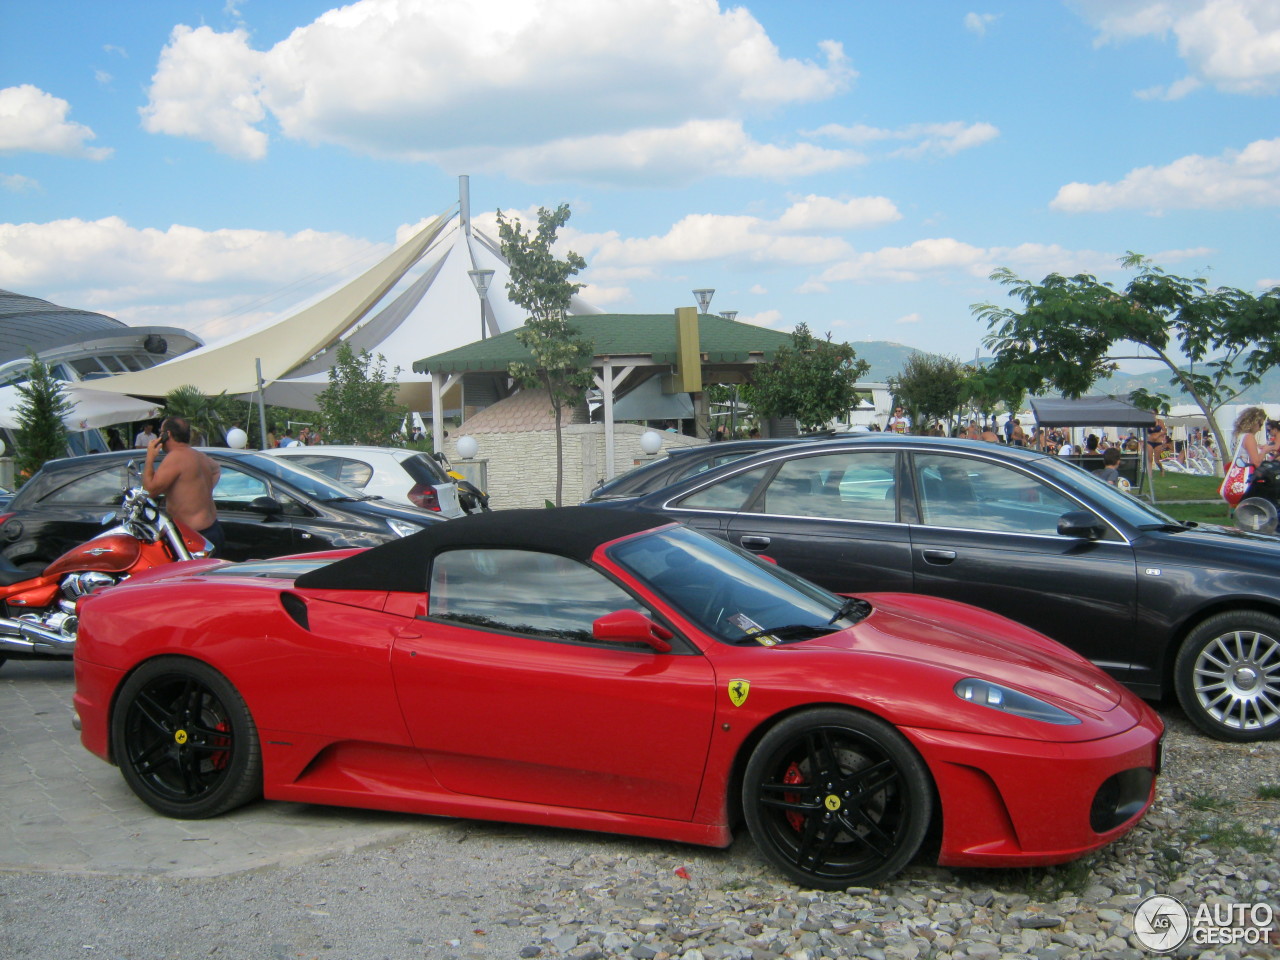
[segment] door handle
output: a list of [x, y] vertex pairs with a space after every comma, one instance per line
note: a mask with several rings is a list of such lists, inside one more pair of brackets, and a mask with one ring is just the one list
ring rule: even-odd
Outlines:
[[957, 555], [955, 551], [951, 550], [935, 549], [924, 549], [922, 553], [924, 559], [927, 562], [939, 565], [945, 565], [950, 563], [955, 560]]
[[741, 547], [751, 550], [761, 550], [765, 549], [769, 546], [771, 541], [769, 537], [757, 535], [745, 535], [740, 538]]

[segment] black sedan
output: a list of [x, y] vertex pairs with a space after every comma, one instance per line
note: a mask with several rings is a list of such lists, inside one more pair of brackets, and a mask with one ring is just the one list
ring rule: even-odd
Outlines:
[[695, 476], [639, 498], [601, 502], [601, 508], [639, 509], [674, 517], [768, 558], [829, 589], [845, 593], [900, 591], [937, 595], [982, 606], [1037, 629], [1078, 651], [1147, 698], [1175, 693], [1189, 717], [1212, 737], [1242, 741], [1280, 738], [1280, 538], [1179, 522], [1058, 458], [1020, 448], [970, 441], [874, 434], [856, 439], [776, 448]]
[[[218, 516], [226, 531], [226, 543], [219, 556], [232, 561], [346, 547], [373, 546], [420, 530], [441, 520], [420, 510], [386, 504], [284, 460], [243, 451], [211, 447], [203, 450], [217, 462], [222, 472], [214, 493]], [[120, 503], [122, 491], [140, 481], [136, 472], [131, 478], [127, 468], [131, 461], [141, 470], [145, 452], [135, 449], [48, 461], [18, 492], [0, 518], [0, 554], [18, 566], [36, 570], [102, 531], [102, 516]]]

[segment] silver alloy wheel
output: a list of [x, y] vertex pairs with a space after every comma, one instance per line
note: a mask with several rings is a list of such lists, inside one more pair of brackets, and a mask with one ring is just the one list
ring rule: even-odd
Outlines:
[[1225, 727], [1242, 732], [1264, 730], [1280, 722], [1280, 640], [1264, 632], [1250, 629], [1236, 629], [1219, 635], [1202, 648], [1195, 660], [1193, 678], [1195, 696], [1204, 711]]

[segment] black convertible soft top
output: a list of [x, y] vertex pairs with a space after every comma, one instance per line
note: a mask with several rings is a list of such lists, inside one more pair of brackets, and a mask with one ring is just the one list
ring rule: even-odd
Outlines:
[[586, 562], [600, 544], [673, 522], [662, 516], [590, 506], [576, 506], [553, 509], [520, 509], [485, 512], [434, 524], [419, 532], [302, 574], [295, 580], [296, 587], [310, 589], [344, 589], [415, 592], [424, 590], [433, 556], [445, 550], [470, 547], [525, 549], [557, 554]]

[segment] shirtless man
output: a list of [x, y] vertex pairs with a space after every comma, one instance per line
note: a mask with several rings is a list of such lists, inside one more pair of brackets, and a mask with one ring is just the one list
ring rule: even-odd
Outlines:
[[[213, 545], [215, 555], [225, 544], [225, 535], [218, 521], [212, 493], [220, 474], [220, 468], [210, 457], [190, 446], [190, 425], [182, 418], [172, 417], [164, 419], [159, 435], [148, 444], [142, 478], [144, 487], [151, 496], [166, 495], [166, 510], [172, 518], [185, 524], [198, 532]], [[166, 454], [159, 468], [155, 467], [155, 461], [162, 448]]]

